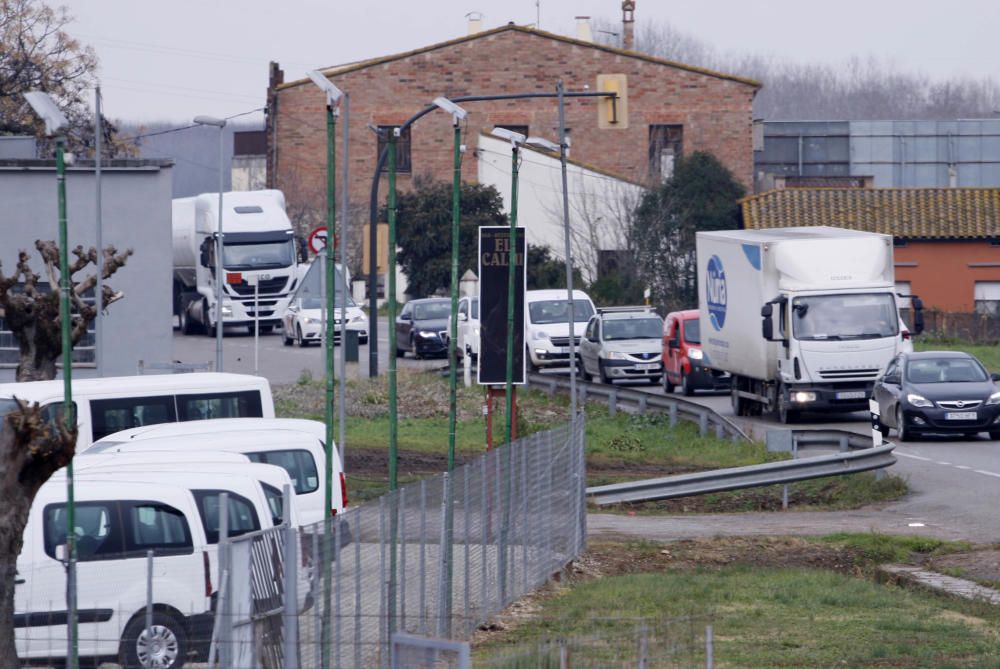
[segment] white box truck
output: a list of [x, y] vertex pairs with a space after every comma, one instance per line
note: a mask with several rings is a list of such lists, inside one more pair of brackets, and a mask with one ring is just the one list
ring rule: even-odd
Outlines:
[[[223, 281], [222, 317], [224, 326], [234, 325], [246, 326], [253, 332], [255, 317], [259, 318], [261, 331], [266, 332], [280, 324], [299, 277], [298, 256], [292, 225], [286, 213], [284, 195], [278, 190], [225, 192], [222, 197]], [[219, 193], [206, 193], [191, 197], [174, 199], [172, 205], [174, 277], [173, 286], [174, 312], [185, 335], [200, 331], [214, 335], [217, 297], [216, 257], [219, 220]]]
[[908, 333], [901, 326], [895, 290], [892, 237], [887, 235], [818, 226], [780, 229], [697, 232], [696, 240], [702, 346], [707, 367], [732, 374], [732, 404], [736, 415], [755, 415], [774, 410], [782, 422], [793, 422], [801, 411], [847, 412], [867, 409], [874, 381], [903, 346]]

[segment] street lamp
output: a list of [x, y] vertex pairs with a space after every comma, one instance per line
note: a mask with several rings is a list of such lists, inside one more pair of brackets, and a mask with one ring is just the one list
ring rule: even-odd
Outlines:
[[[55, 138], [56, 156], [58, 215], [60, 266], [60, 286], [61, 357], [63, 365], [64, 398], [63, 419], [68, 432], [76, 422], [72, 394], [72, 359], [70, 325], [70, 277], [68, 255], [68, 238], [66, 205], [65, 172], [66, 158], [62, 133], [68, 123], [66, 117], [47, 93], [39, 91], [32, 91], [24, 94], [25, 99], [45, 124], [46, 135]], [[67, 557], [67, 587], [66, 594], [68, 615], [67, 626], [67, 667], [74, 669], [78, 668], [78, 622], [77, 613], [75, 509], [73, 464], [71, 459], [67, 465], [67, 532], [66, 537]]]
[[224, 129], [226, 125], [226, 120], [207, 116], [196, 116], [192, 121], [198, 125], [219, 127], [219, 193], [216, 250], [216, 306], [215, 310], [216, 324], [216, 372], [223, 372], [223, 315], [222, 311], [223, 297], [223, 285], [225, 281], [223, 263], [223, 201], [224, 179]]
[[[325, 331], [326, 392], [325, 411], [326, 433], [326, 454], [325, 471], [326, 493], [324, 517], [325, 521], [325, 540], [323, 544], [324, 582], [324, 601], [327, 608], [332, 594], [332, 577], [330, 561], [328, 553], [331, 539], [333, 472], [332, 462], [334, 445], [333, 428], [334, 364], [335, 302], [335, 258], [334, 253], [335, 241], [335, 133], [336, 119], [339, 113], [338, 104], [344, 93], [319, 71], [311, 70], [306, 75], [325, 93], [326, 101], [327, 154], [327, 239], [325, 253], [326, 316]], [[322, 667], [329, 667], [329, 655], [330, 649], [328, 616], [324, 615], [322, 654]], [[340, 318], [346, 319], [346, 294]], [[343, 352], [347, 344], [345, 339], [341, 344]], [[346, 373], [346, 364], [341, 371], [342, 376]]]
[[513, 425], [513, 364], [514, 326], [517, 244], [516, 234], [518, 198], [518, 179], [520, 156], [520, 147], [527, 141], [524, 135], [505, 128], [496, 127], [492, 131], [492, 135], [510, 142], [512, 149], [512, 183], [508, 265], [507, 341], [506, 348], [505, 405], [506, 416], [505, 443], [510, 444], [512, 439]]

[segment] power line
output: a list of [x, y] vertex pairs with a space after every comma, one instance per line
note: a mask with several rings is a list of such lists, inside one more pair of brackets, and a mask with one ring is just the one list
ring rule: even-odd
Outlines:
[[[199, 126], [199, 124], [190, 124], [185, 126], [173, 128], [121, 138], [120, 139], [124, 141], [129, 141], [143, 139], [149, 137], [157, 136], [191, 129]], [[225, 117], [226, 121], [263, 111], [265, 108], [262, 107]]]

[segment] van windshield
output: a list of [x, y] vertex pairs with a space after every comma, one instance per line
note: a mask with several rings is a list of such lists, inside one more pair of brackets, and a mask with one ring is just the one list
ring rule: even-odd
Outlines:
[[797, 297], [792, 301], [791, 312], [794, 338], [801, 340], [841, 340], [895, 337], [899, 331], [899, 319], [895, 302], [891, 293], [876, 294], [850, 294]]
[[[528, 303], [529, 309], [530, 321], [535, 324], [568, 323], [569, 315], [569, 300], [542, 300]], [[594, 313], [593, 309], [589, 301], [576, 298], [573, 302], [574, 322], [587, 322]]]
[[659, 340], [662, 336], [662, 321], [658, 318], [632, 318], [628, 319], [622, 319], [604, 320], [604, 341], [643, 339], [655, 339]]

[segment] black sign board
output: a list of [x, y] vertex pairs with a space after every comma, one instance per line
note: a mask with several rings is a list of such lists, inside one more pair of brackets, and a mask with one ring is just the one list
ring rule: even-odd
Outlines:
[[[479, 227], [480, 346], [477, 383], [484, 385], [506, 384], [507, 329], [507, 313], [509, 286], [510, 227]], [[516, 230], [517, 239], [513, 350], [513, 384], [525, 384], [524, 297], [526, 286], [525, 261], [526, 247], [524, 228], [519, 226]]]

